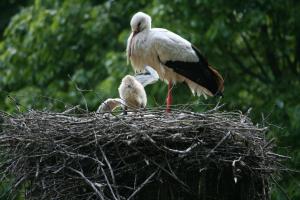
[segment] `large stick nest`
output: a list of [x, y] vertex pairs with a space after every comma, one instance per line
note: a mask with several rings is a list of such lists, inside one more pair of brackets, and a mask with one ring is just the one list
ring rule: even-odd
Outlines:
[[20, 189], [24, 192], [26, 199], [119, 199], [264, 199], [268, 199], [269, 186], [268, 181], [269, 175], [277, 171], [280, 158], [277, 154], [271, 152], [272, 145], [265, 140], [265, 133], [267, 128], [254, 125], [248, 117], [239, 112], [221, 112], [216, 109], [201, 113], [178, 110], [174, 110], [168, 115], [160, 108], [123, 115], [109, 115], [92, 113], [82, 114], [73, 114], [30, 111], [26, 113], [11, 115], [4, 113], [0, 113], [2, 120], [0, 139], [1, 159], [5, 160], [0, 167], [2, 174], [2, 179], [13, 179], [11, 196]]

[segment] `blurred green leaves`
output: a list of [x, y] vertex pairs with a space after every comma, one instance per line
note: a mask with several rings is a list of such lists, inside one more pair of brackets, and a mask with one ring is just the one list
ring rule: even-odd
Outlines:
[[[129, 22], [132, 15], [139, 10], [149, 13], [152, 17], [153, 26], [167, 28], [189, 40], [202, 50], [208, 61], [220, 71], [225, 80], [225, 95], [221, 102], [226, 104], [226, 109], [237, 109], [246, 111], [249, 107], [253, 108], [252, 118], [259, 123], [263, 115], [271, 128], [268, 137], [275, 137], [279, 146], [289, 148], [278, 148], [278, 151], [292, 155], [294, 159], [289, 163], [291, 167], [300, 169], [300, 95], [300, 26], [299, 19], [300, 2], [295, 0], [257, 0], [249, 1], [203, 0], [189, 1], [179, 0], [173, 1], [163, 0], [115, 1], [77, 0], [71, 1], [49, 0], [34, 0], [27, 5], [14, 1], [13, 5], [26, 6], [10, 19], [10, 14], [4, 22], [0, 21], [0, 26], [10, 20], [0, 44], [0, 110], [14, 111], [16, 103], [21, 109], [32, 108], [54, 110], [62, 110], [69, 106], [79, 104], [83, 108], [87, 107], [93, 111], [104, 99], [118, 96], [117, 88], [123, 75], [134, 72], [126, 62], [125, 50], [127, 38], [130, 32]], [[199, 111], [204, 109], [203, 104], [215, 104], [218, 99], [207, 99], [192, 97], [187, 87], [181, 84], [174, 88], [174, 103], [199, 103], [193, 108]], [[160, 82], [146, 88], [149, 106], [165, 104], [166, 85]], [[287, 174], [280, 182], [292, 199], [300, 198], [299, 175], [291, 176]], [[283, 193], [276, 189], [274, 200], [283, 198]]]

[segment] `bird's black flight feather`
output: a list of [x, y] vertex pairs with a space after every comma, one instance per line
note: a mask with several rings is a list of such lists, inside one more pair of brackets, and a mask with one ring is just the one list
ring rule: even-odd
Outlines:
[[163, 64], [170, 68], [171, 68], [177, 73], [183, 76], [200, 85], [208, 90], [214, 95], [220, 94], [221, 93], [218, 78], [215, 72], [210, 68], [208, 63], [204, 57], [201, 54], [195, 47], [192, 47], [193, 49], [196, 53], [200, 61], [196, 62], [192, 62], [174, 61], [168, 61]]

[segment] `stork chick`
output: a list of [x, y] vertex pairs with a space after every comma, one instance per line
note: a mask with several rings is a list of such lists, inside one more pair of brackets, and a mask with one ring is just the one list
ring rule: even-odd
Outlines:
[[115, 109], [120, 106], [125, 105], [125, 103], [122, 99], [118, 98], [109, 98], [103, 102], [99, 107], [96, 112], [97, 113], [106, 112], [110, 112], [114, 110]]
[[128, 75], [126, 75], [122, 80], [121, 84], [118, 89], [120, 98], [124, 101], [125, 105], [125, 111], [127, 108], [134, 109], [145, 108], [147, 103], [147, 98], [145, 90], [143, 86], [140, 82], [136, 80], [134, 76]]

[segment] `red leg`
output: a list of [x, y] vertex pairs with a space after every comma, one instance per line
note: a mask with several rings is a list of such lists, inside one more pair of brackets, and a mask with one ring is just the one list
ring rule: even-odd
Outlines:
[[171, 110], [170, 107], [172, 103], [172, 88], [173, 84], [172, 86], [172, 81], [169, 81], [168, 88], [168, 93], [166, 101], [167, 105], [167, 109], [166, 110], [167, 113], [170, 113]]

